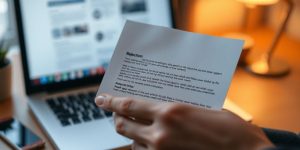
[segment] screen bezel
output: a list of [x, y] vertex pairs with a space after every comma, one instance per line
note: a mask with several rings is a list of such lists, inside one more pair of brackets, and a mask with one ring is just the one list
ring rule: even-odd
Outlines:
[[[29, 69], [30, 69], [28, 64], [25, 39], [23, 25], [22, 13], [20, 1], [22, 0], [14, 0], [14, 3], [15, 11], [17, 28], [18, 32], [19, 44], [21, 53], [21, 57], [23, 69], [23, 75], [25, 86], [25, 90], [28, 95], [37, 93], [42, 92], [51, 92], [60, 91], [64, 89], [76, 88], [79, 87], [93, 85], [100, 84], [104, 75], [87, 77], [85, 78], [67, 81], [62, 82], [43, 85], [34, 85], [32, 84], [32, 80], [30, 80]], [[171, 18], [170, 16], [171, 22], [171, 27], [175, 28], [175, 24], [174, 19], [175, 21], [174, 14], [174, 5], [173, 0], [168, 0], [170, 5], [170, 12]]]

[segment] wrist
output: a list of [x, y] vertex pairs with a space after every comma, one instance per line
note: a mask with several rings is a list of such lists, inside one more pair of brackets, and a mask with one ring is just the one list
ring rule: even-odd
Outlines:
[[275, 148], [275, 145], [270, 141], [262, 130], [258, 127], [254, 125], [248, 129], [252, 131], [248, 134], [248, 137], [244, 138], [244, 142], [241, 142], [245, 144], [245, 147], [244, 145], [243, 149], [256, 150], [265, 150]]

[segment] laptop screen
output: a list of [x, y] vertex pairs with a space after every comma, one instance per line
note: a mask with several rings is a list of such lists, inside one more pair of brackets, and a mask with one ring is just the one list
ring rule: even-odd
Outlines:
[[22, 32], [21, 37], [21, 49], [25, 49], [26, 56], [22, 56], [23, 59], [26, 59], [25, 74], [28, 78], [30, 86], [40, 86], [78, 80], [92, 77], [103, 76], [105, 70], [108, 66], [110, 60], [126, 19], [168, 27], [172, 27], [172, 17], [170, 4], [170, 0], [17, 0], [17, 21], [22, 22], [20, 27]]

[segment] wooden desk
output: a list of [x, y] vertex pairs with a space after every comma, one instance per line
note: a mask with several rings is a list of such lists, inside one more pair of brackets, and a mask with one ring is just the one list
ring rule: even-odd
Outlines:
[[[281, 78], [268, 78], [256, 76], [248, 73], [242, 68], [238, 68], [234, 76], [228, 95], [234, 102], [248, 112], [253, 116], [253, 123], [263, 127], [267, 127], [288, 130], [298, 132], [300, 132], [300, 40], [293, 39], [284, 34], [279, 43], [275, 52], [275, 57], [285, 60], [290, 66], [291, 70], [290, 74]], [[256, 44], [250, 55], [250, 59], [254, 58], [264, 50], [266, 50], [270, 44], [273, 37], [274, 32], [267, 28], [262, 28], [249, 33], [255, 40]]]
[[[252, 115], [253, 115], [253, 123], [263, 127], [267, 127], [295, 131], [300, 132], [300, 57], [300, 42], [292, 39], [284, 35], [284, 36], [278, 46], [278, 51], [276, 51], [275, 55], [279, 56], [290, 64], [292, 70], [288, 76], [281, 78], [264, 78], [252, 75], [248, 73], [242, 68], [238, 68], [235, 74], [228, 94], [231, 99], [237, 104]], [[53, 147], [30, 112], [24, 96], [24, 87], [19, 54], [16, 54], [11, 57], [13, 61], [13, 97], [0, 103], [0, 117], [5, 117], [14, 116], [31, 129], [47, 142], [46, 149], [52, 150]], [[256, 40], [256, 49], [265, 50], [269, 44], [273, 32], [265, 28], [250, 33]], [[255, 56], [257, 52], [262, 52], [254, 50], [252, 56]]]

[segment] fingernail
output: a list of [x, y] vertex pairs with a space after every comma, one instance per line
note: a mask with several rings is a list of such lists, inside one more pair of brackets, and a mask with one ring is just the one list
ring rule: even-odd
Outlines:
[[102, 105], [107, 98], [105, 96], [99, 95], [101, 96], [97, 96], [95, 99], [95, 102], [97, 106], [102, 106]]

